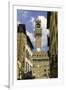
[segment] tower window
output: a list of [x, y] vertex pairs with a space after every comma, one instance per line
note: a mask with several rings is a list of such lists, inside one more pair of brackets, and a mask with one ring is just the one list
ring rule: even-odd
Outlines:
[[46, 69], [43, 70], [46, 72]]
[[40, 28], [40, 23], [38, 21], [36, 24], [37, 29], [38, 28]]

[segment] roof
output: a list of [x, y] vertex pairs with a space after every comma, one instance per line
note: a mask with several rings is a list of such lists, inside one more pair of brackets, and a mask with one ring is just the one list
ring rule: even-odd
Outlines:
[[31, 48], [32, 50], [34, 48], [32, 43], [28, 35], [27, 36], [27, 43]]
[[25, 35], [26, 33], [26, 29], [25, 24], [19, 24], [17, 27], [17, 31], [18, 33], [22, 33], [22, 31]]

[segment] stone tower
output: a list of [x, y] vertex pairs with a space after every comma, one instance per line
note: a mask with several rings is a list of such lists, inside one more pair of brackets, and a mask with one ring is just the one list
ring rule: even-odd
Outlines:
[[40, 49], [41, 49], [41, 44], [42, 40], [41, 42], [42, 38], [42, 32], [41, 25], [41, 21], [40, 20], [36, 20], [35, 29], [35, 45], [37, 50]]
[[33, 51], [32, 59], [33, 61], [33, 68], [32, 72], [34, 77], [37, 78], [49, 78], [49, 58], [47, 52], [46, 53], [43, 49], [42, 51], [42, 44], [41, 46], [42, 40], [42, 35], [41, 22], [40, 20], [36, 20], [35, 23], [35, 34], [34, 32], [35, 36], [35, 45], [36, 49], [34, 50]]

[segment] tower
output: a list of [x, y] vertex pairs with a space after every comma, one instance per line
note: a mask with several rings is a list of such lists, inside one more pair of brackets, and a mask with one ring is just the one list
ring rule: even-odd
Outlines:
[[33, 68], [32, 72], [34, 77], [37, 78], [49, 78], [49, 58], [47, 52], [46, 53], [43, 49], [42, 51], [42, 44], [41, 46], [42, 40], [42, 35], [41, 22], [40, 20], [36, 20], [35, 23], [35, 34], [34, 32], [35, 36], [35, 44], [36, 48], [33, 52], [32, 58], [33, 62]]
[[40, 20], [36, 20], [35, 25], [35, 48], [36, 46], [37, 50], [40, 50], [41, 49], [41, 45], [42, 35], [41, 22]]

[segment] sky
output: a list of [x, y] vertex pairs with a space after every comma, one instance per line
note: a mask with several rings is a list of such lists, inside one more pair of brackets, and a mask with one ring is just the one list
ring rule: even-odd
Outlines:
[[18, 9], [17, 12], [17, 24], [25, 24], [26, 28], [27, 35], [29, 36], [34, 47], [35, 47], [35, 39], [34, 35], [35, 27], [35, 20], [37, 19], [41, 20], [42, 36], [42, 50], [47, 51], [48, 50], [47, 41], [47, 35], [49, 34], [49, 30], [47, 28], [47, 12], [45, 11], [36, 11], [26, 10]]

